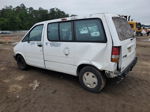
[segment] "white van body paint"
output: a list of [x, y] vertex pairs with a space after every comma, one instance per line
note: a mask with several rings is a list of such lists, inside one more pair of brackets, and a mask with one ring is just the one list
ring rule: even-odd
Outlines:
[[[52, 70], [69, 74], [76, 76], [78, 75], [77, 70], [79, 66], [84, 64], [93, 66], [100, 70], [100, 71], [104, 71], [108, 74], [110, 75], [106, 75], [111, 78], [111, 77], [115, 77], [119, 75], [121, 71], [122, 71], [134, 60], [136, 52], [135, 51], [136, 45], [136, 41], [135, 37], [132, 41], [128, 39], [124, 41], [120, 41], [113, 21], [111, 17], [118, 17], [118, 15], [104, 14], [95, 14], [85, 17], [72, 17], [66, 18], [68, 22], [70, 20], [75, 20], [88, 19], [97, 18], [101, 19], [104, 29], [106, 35], [107, 41], [106, 43], [94, 42], [61, 42], [49, 41], [47, 37], [47, 26], [49, 23], [58, 22], [62, 21], [62, 19], [58, 19], [41, 22], [34, 25], [27, 33], [24, 37], [31, 31], [33, 27], [39, 25], [43, 24], [42, 38], [40, 42], [35, 41], [29, 42], [22, 42], [22, 40], [14, 47], [14, 51], [15, 55], [19, 54], [23, 56], [27, 64], [33, 66], [50, 70]], [[111, 62], [112, 45], [113, 46], [121, 46], [121, 49], [120, 62], [119, 66], [121, 70], [118, 74], [117, 70], [117, 63]], [[128, 49], [130, 46], [132, 50], [131, 53], [128, 53]], [[43, 45], [41, 46], [43, 47], [38, 47], [39, 44]], [[127, 55], [127, 57], [123, 58], [124, 55]]]

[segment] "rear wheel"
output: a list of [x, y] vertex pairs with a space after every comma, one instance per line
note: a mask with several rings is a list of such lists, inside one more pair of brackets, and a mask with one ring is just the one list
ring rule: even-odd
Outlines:
[[82, 87], [91, 92], [93, 92], [97, 93], [101, 91], [104, 87], [106, 82], [106, 79], [100, 71], [93, 67], [89, 66], [85, 67], [80, 71], [79, 76], [79, 80]]
[[26, 70], [28, 66], [25, 61], [24, 58], [20, 55], [18, 55], [16, 61], [17, 59], [17, 64], [19, 69], [24, 70]]

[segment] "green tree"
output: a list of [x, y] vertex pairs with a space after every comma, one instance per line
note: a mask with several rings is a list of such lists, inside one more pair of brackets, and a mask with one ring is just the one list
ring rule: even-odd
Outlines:
[[63, 11], [59, 10], [61, 9], [55, 8], [51, 8], [53, 9], [50, 9], [49, 15], [49, 19], [55, 19], [60, 18], [69, 17], [69, 14], [67, 14]]
[[37, 22], [40, 22], [41, 21], [54, 19], [68, 17], [69, 15], [70, 14], [66, 14], [63, 10], [62, 12], [61, 10], [57, 8], [53, 8], [49, 10], [49, 11], [40, 7], [38, 10], [35, 10], [35, 9], [31, 7], [27, 8], [24, 4], [19, 4], [21, 5], [14, 8], [11, 6], [7, 6], [4, 8], [0, 10], [0, 30], [26, 30], [30, 28], [31, 26]]

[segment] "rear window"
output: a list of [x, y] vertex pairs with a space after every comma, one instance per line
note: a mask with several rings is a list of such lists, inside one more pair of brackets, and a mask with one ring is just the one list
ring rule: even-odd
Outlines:
[[121, 41], [131, 38], [133, 38], [134, 33], [133, 32], [131, 28], [131, 27], [126, 20], [126, 19], [118, 17], [113, 17], [113, 20], [118, 34], [119, 38]]

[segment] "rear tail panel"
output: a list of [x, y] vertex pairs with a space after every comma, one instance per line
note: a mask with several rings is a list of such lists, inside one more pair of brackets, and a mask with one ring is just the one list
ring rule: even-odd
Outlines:
[[114, 17], [112, 18], [117, 32], [119, 40], [120, 46], [120, 54], [118, 66], [119, 70], [122, 71], [133, 61], [136, 55], [136, 38], [133, 37], [134, 34], [131, 28], [126, 19], [119, 17]]

